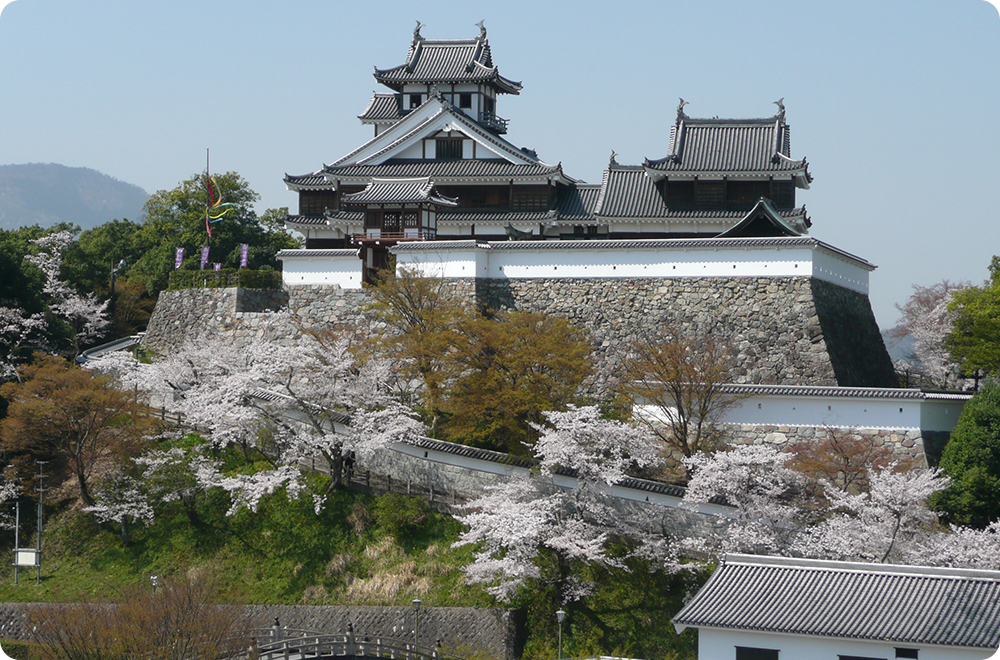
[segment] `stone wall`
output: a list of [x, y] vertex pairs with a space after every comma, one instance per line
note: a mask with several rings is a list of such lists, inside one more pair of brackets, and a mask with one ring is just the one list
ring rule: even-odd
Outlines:
[[[896, 387], [898, 383], [866, 295], [812, 278], [713, 278], [537, 279], [456, 279], [445, 282], [459, 297], [496, 309], [509, 308], [562, 316], [589, 333], [595, 356], [596, 376], [588, 385], [589, 393], [599, 396], [614, 385], [632, 342], [665, 338], [669, 328], [689, 336], [710, 334], [719, 341], [731, 343], [737, 352], [736, 383]], [[265, 313], [288, 308], [292, 317], [283, 327], [270, 323], [270, 336], [294, 342], [299, 333], [298, 324], [308, 327], [344, 326], [371, 331], [375, 323], [359, 309], [370, 297], [365, 289], [354, 290], [331, 286], [290, 286], [282, 291], [255, 291], [239, 289], [195, 289], [161, 292], [142, 345], [159, 352], [177, 349], [186, 341], [218, 337], [238, 343], [263, 332]]]
[[664, 337], [668, 328], [688, 336], [712, 334], [717, 340], [731, 343], [737, 352], [737, 370], [733, 383], [894, 387], [898, 384], [866, 295], [811, 278], [714, 278], [560, 279], [493, 279], [478, 282], [481, 300], [490, 307], [519, 309], [562, 316], [588, 331], [592, 337], [598, 370], [595, 392], [614, 384], [621, 363], [633, 342]]
[[[445, 607], [424, 607], [419, 611], [418, 645], [431, 647], [439, 639], [446, 651], [463, 655], [484, 654], [490, 657], [510, 660], [520, 656], [523, 639], [523, 621], [515, 610]], [[406, 640], [412, 639], [413, 607], [336, 606], [248, 605], [247, 612], [253, 627], [270, 629], [276, 617], [282, 627], [343, 634], [351, 622], [358, 639], [367, 635]], [[32, 603], [0, 603], [0, 637], [17, 640], [30, 640], [28, 614], [44, 605]]]
[[820, 441], [830, 433], [841, 433], [870, 440], [875, 447], [888, 447], [893, 460], [912, 461], [919, 467], [928, 467], [928, 458], [925, 452], [924, 433], [918, 429], [902, 430], [893, 430], [865, 428], [835, 429], [811, 426], [736, 425], [726, 425], [728, 441], [731, 445], [749, 444], [764, 444], [783, 450], [800, 443], [812, 444]]

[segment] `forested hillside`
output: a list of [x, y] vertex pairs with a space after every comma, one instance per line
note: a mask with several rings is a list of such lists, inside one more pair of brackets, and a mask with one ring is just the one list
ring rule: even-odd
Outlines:
[[10, 229], [35, 224], [46, 227], [63, 222], [74, 224], [84, 229], [92, 228], [114, 219], [140, 220], [142, 206], [150, 197], [143, 189], [88, 168], [66, 166], [55, 164], [32, 163], [16, 165], [0, 165], [0, 229]]

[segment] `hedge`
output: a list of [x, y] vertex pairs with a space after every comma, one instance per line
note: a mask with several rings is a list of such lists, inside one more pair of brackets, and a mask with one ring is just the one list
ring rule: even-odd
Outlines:
[[175, 270], [171, 272], [168, 286], [168, 290], [174, 290], [196, 288], [236, 288], [259, 289], [280, 289], [282, 284], [281, 272], [270, 270], [224, 269], [219, 271], [211, 270]]

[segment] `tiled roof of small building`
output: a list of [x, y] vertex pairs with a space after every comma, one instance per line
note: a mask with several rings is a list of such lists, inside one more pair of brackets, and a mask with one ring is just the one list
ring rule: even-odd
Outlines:
[[601, 184], [579, 184], [575, 186], [560, 189], [557, 205], [560, 216], [571, 217], [592, 218], [602, 188]]
[[521, 212], [462, 209], [458, 210], [446, 210], [438, 212], [437, 221], [439, 225], [451, 223], [518, 223], [531, 222], [535, 223], [555, 219], [559, 215], [554, 211], [543, 211]]
[[342, 199], [343, 203], [348, 205], [369, 204], [406, 204], [429, 203], [434, 205], [455, 207], [458, 203], [455, 199], [438, 194], [434, 183], [427, 177], [420, 178], [373, 178], [366, 188], [360, 192], [343, 195]]
[[399, 92], [404, 83], [490, 83], [501, 93], [518, 94], [522, 88], [521, 84], [503, 77], [493, 63], [491, 50], [484, 28], [478, 38], [462, 40], [427, 40], [420, 36], [418, 26], [404, 64], [388, 69], [375, 69], [374, 77], [381, 83]]
[[648, 177], [641, 166], [611, 165], [604, 173], [600, 194], [594, 210], [595, 215], [615, 217], [663, 217], [669, 213], [663, 199], [652, 180]]
[[972, 393], [934, 391], [905, 388], [876, 388], [791, 385], [741, 384], [725, 384], [720, 387], [721, 393], [750, 396], [758, 395], [767, 396], [804, 396], [885, 399], [905, 400], [944, 399], [967, 400], [972, 397]]
[[646, 160], [645, 167], [653, 172], [800, 172], [811, 182], [806, 160], [795, 160], [790, 157], [790, 128], [781, 115], [770, 118], [754, 119], [694, 119], [681, 116], [671, 130], [668, 157], [656, 160]]
[[383, 94], [375, 93], [371, 99], [366, 109], [358, 118], [364, 123], [389, 123], [399, 120], [403, 115], [401, 108], [401, 99], [399, 95], [395, 94]]
[[284, 180], [287, 186], [293, 190], [306, 189], [333, 189], [333, 184], [323, 175], [322, 171], [301, 175], [291, 175], [285, 174]]
[[283, 260], [287, 258], [306, 258], [329, 257], [347, 257], [352, 256], [357, 257], [359, 251], [357, 248], [345, 249], [287, 249], [278, 251], [274, 258], [279, 260]]
[[322, 216], [308, 215], [287, 215], [285, 222], [298, 225], [325, 225], [327, 222], [326, 217]]
[[560, 172], [560, 167], [541, 164], [516, 164], [497, 159], [467, 160], [450, 161], [426, 160], [391, 160], [375, 165], [357, 165], [327, 166], [326, 172], [335, 177], [370, 177], [374, 176], [389, 177], [433, 177], [437, 179], [443, 178], [480, 177], [541, 177]]
[[771, 557], [728, 555], [702, 589], [672, 620], [679, 630], [689, 626], [886, 642], [910, 645], [938, 645], [995, 649], [1000, 643], [1000, 572], [824, 561]]

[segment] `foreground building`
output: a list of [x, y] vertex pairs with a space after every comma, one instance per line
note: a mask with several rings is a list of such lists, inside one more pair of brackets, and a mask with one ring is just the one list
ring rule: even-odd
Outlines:
[[[286, 186], [299, 194], [299, 213], [288, 217], [287, 225], [306, 236], [306, 249], [358, 249], [366, 268], [379, 268], [388, 263], [386, 251], [399, 242], [472, 239], [478, 241], [580, 239], [648, 239], [701, 237], [802, 236], [811, 225], [804, 208], [796, 206], [796, 190], [808, 188], [812, 178], [805, 160], [792, 158], [783, 101], [773, 117], [754, 119], [699, 119], [688, 117], [681, 101], [670, 134], [667, 156], [636, 165], [620, 165], [613, 154], [600, 184], [586, 184], [567, 175], [560, 164], [545, 163], [533, 149], [518, 147], [505, 138], [510, 123], [496, 114], [501, 97], [521, 92], [522, 86], [498, 73], [484, 26], [477, 38], [462, 40], [428, 40], [421, 36], [418, 23], [404, 63], [388, 69], [375, 69], [375, 79], [392, 93], [375, 93], [359, 119], [375, 128], [373, 139], [314, 173], [285, 177]], [[453, 200], [429, 214], [402, 188], [434, 186], [441, 197]]]
[[898, 658], [925, 660], [980, 660], [992, 657], [1000, 643], [1000, 572], [974, 570], [827, 561], [728, 554], [701, 590], [672, 620], [679, 633], [689, 627], [698, 629], [700, 660], [888, 660]]

